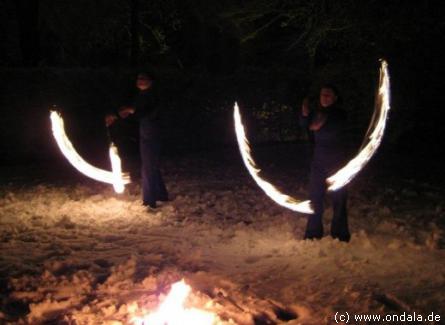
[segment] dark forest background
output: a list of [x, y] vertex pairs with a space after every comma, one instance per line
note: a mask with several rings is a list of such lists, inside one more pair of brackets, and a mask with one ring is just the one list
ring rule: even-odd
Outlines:
[[[64, 115], [67, 129], [77, 149], [92, 162], [100, 162], [105, 155], [107, 138], [102, 118], [106, 112], [116, 110], [132, 92], [136, 72], [146, 69], [155, 75], [162, 100], [162, 118], [165, 154], [181, 153], [235, 145], [231, 110], [236, 99], [241, 105], [253, 143], [293, 142], [303, 140], [304, 135], [298, 128], [296, 113], [304, 96], [310, 95], [315, 98], [317, 86], [326, 81], [335, 83], [341, 91], [345, 108], [349, 113], [351, 139], [361, 139], [372, 114], [380, 58], [385, 58], [389, 64], [392, 86], [392, 109], [383, 150], [418, 156], [438, 156], [443, 152], [442, 101], [444, 68], [442, 47], [445, 21], [440, 1], [315, 0], [311, 1], [285, 0], [75, 0], [0, 0], [0, 79], [1, 137], [0, 152], [3, 162], [10, 163], [24, 158], [42, 160], [52, 159], [59, 152], [51, 138], [48, 112], [52, 105], [57, 105]], [[136, 146], [134, 122], [129, 121], [117, 126], [111, 133], [129, 155]]]

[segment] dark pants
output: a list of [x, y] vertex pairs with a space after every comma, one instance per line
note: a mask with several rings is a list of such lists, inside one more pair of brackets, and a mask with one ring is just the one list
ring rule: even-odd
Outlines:
[[[311, 200], [314, 211], [314, 215], [308, 215], [308, 220], [305, 235], [305, 239], [320, 238], [323, 236], [323, 225], [322, 220], [324, 209], [324, 199], [327, 191], [326, 178], [332, 175], [341, 165], [342, 158], [336, 155], [315, 154], [311, 167], [309, 189], [309, 199]], [[331, 237], [344, 241], [350, 241], [350, 235], [348, 227], [347, 212], [347, 192], [346, 187], [329, 193], [332, 200], [333, 210], [333, 216], [331, 226]]]
[[159, 133], [156, 127], [147, 122], [141, 121], [140, 128], [140, 146], [141, 166], [142, 188], [143, 204], [148, 205], [152, 207], [156, 207], [156, 201], [164, 201], [168, 200], [168, 194], [159, 168], [160, 160], [160, 144]]

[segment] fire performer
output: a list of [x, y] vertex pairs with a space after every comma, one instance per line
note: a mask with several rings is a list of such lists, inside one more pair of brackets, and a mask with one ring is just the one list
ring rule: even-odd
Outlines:
[[[314, 145], [313, 156], [311, 166], [309, 186], [309, 198], [313, 204], [314, 215], [308, 215], [307, 226], [304, 237], [306, 239], [319, 239], [323, 237], [323, 225], [322, 218], [324, 210], [324, 199], [327, 189], [326, 178], [341, 167], [344, 162], [346, 154], [345, 138], [346, 114], [340, 107], [339, 97], [337, 89], [334, 85], [327, 84], [320, 87], [318, 106], [314, 109], [310, 109], [308, 99], [304, 99], [299, 117], [300, 126], [308, 130], [313, 136]], [[348, 228], [347, 211], [347, 191], [345, 187], [331, 193], [333, 209], [333, 217], [331, 227], [331, 236], [345, 242], [350, 241], [350, 233]]]
[[153, 88], [154, 81], [151, 75], [142, 71], [137, 77], [136, 84], [138, 91], [133, 100], [132, 104], [127, 106], [122, 106], [119, 110], [118, 114], [110, 114], [105, 117], [105, 122], [107, 127], [111, 125], [120, 117], [124, 119], [132, 115], [139, 121], [139, 145], [141, 161], [142, 195], [143, 205], [147, 206], [153, 209], [156, 209], [156, 201], [168, 201], [168, 194], [160, 170], [160, 134], [158, 113], [159, 109], [159, 102], [155, 91]]

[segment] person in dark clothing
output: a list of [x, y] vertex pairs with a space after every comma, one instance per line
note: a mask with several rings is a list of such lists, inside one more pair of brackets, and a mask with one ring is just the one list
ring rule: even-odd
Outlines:
[[[319, 239], [323, 237], [323, 225], [322, 218], [324, 210], [324, 200], [327, 189], [326, 178], [330, 176], [341, 167], [345, 160], [346, 153], [345, 138], [346, 116], [345, 112], [341, 109], [338, 100], [338, 93], [334, 85], [325, 85], [321, 87], [318, 107], [312, 111], [309, 107], [308, 99], [303, 100], [302, 108], [299, 116], [300, 126], [310, 131], [313, 136], [314, 145], [313, 156], [311, 166], [309, 186], [309, 199], [311, 200], [314, 211], [314, 215], [308, 215], [308, 220], [304, 238], [307, 239]], [[350, 239], [350, 233], [348, 228], [347, 211], [347, 191], [345, 187], [331, 193], [333, 208], [333, 217], [331, 227], [331, 236], [347, 243]]]
[[[156, 201], [168, 201], [168, 193], [163, 180], [160, 170], [160, 134], [158, 116], [159, 105], [157, 96], [153, 87], [153, 81], [150, 75], [146, 73], [139, 73], [137, 77], [136, 85], [138, 92], [135, 96], [131, 105], [120, 107], [118, 114], [121, 118], [126, 118], [132, 115], [139, 121], [139, 145], [141, 161], [142, 195], [143, 205], [148, 206], [153, 209], [156, 208]], [[106, 116], [105, 122], [108, 127], [118, 119], [117, 115], [110, 114]]]

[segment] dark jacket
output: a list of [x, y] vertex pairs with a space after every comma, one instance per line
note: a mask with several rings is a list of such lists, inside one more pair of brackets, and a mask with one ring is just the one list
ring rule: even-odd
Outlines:
[[146, 139], [157, 140], [159, 133], [159, 102], [157, 94], [155, 89], [151, 88], [145, 91], [141, 91], [136, 94], [133, 99], [133, 106], [135, 109], [134, 117], [139, 121], [139, 131], [141, 139], [146, 140]]
[[[347, 125], [347, 118], [346, 114], [338, 105], [334, 104], [333, 106], [317, 110], [312, 110], [307, 117], [303, 116], [301, 112], [299, 118], [300, 126], [306, 129], [313, 134], [314, 144], [314, 159], [326, 157], [327, 158], [331, 158], [335, 160], [340, 160], [345, 156], [346, 146], [345, 130]], [[309, 126], [314, 119], [318, 112], [326, 115], [326, 120], [319, 130], [313, 131], [309, 131]]]
[[147, 119], [154, 122], [159, 118], [158, 114], [159, 110], [159, 102], [156, 90], [151, 88], [145, 91], [141, 91], [136, 94], [133, 99], [133, 105], [135, 109], [135, 113], [134, 116], [139, 120], [143, 119]]

